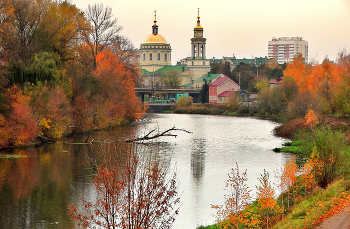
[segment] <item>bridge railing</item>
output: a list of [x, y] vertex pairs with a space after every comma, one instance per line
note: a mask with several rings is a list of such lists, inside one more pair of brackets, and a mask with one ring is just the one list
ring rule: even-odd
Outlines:
[[182, 90], [199, 90], [202, 88], [198, 88], [191, 86], [154, 86], [142, 85], [138, 85], [134, 88], [144, 89], [157, 90], [170, 90], [172, 89], [177, 90], [175, 89]]

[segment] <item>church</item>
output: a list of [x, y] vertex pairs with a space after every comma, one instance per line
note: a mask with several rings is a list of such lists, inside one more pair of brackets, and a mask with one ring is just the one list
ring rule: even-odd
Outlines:
[[198, 11], [197, 23], [193, 31], [193, 38], [191, 38], [191, 56], [178, 61], [177, 65], [173, 66], [171, 64], [171, 53], [172, 51], [171, 46], [160, 33], [159, 35], [156, 17], [156, 10], [154, 17], [154, 23], [152, 27], [152, 34], [150, 34], [140, 46], [139, 53], [139, 60], [142, 73], [142, 80], [140, 77], [140, 82], [142, 86], [160, 86], [161, 82], [160, 78], [164, 72], [174, 69], [180, 73], [181, 79], [181, 86], [194, 86], [194, 81], [210, 71], [210, 59], [206, 59], [206, 38], [204, 38], [204, 30], [200, 23], [199, 8]]

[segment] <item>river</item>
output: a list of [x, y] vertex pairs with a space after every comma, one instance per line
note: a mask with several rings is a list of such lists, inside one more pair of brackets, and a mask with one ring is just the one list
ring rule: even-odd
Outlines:
[[[211, 208], [211, 204], [222, 204], [226, 193], [225, 184], [229, 173], [237, 162], [241, 171], [247, 169], [248, 179], [248, 184], [254, 196], [258, 182], [258, 178], [265, 168], [270, 174], [270, 179], [274, 181], [274, 170], [286, 162], [292, 155], [281, 153], [275, 153], [271, 150], [282, 145], [286, 140], [273, 135], [273, 130], [278, 124], [271, 121], [252, 118], [202, 115], [155, 114], [153, 118], [147, 121], [113, 131], [95, 133], [92, 137], [95, 141], [94, 145], [57, 143], [38, 147], [29, 147], [1, 152], [1, 154], [20, 154], [26, 156], [18, 159], [0, 159], [0, 228], [74, 228], [74, 224], [68, 214], [67, 205], [71, 203], [79, 205], [81, 197], [88, 198], [92, 196], [93, 191], [90, 185], [92, 171], [90, 161], [100, 156], [102, 152], [108, 148], [106, 143], [98, 143], [99, 139], [103, 141], [142, 135], [153, 129], [161, 131], [174, 127], [189, 130], [191, 134], [179, 131], [173, 132], [177, 137], [165, 137], [157, 139], [158, 144], [153, 144], [148, 147], [167, 158], [171, 158], [171, 166], [177, 170], [179, 182], [179, 193], [181, 193], [181, 208], [172, 228], [179, 229], [185, 228], [193, 229], [201, 225], [215, 224], [215, 210]], [[68, 143], [81, 141], [81, 137], [66, 139]]]

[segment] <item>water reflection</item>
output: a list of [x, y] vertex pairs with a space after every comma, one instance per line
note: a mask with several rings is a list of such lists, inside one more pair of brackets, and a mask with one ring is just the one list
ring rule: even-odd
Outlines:
[[216, 222], [212, 215], [216, 212], [210, 208], [210, 204], [222, 204], [226, 179], [232, 167], [238, 162], [241, 170], [248, 169], [249, 186], [254, 188], [263, 169], [267, 169], [271, 173], [276, 166], [282, 164], [292, 156], [274, 153], [271, 149], [279, 146], [286, 140], [273, 136], [272, 129], [279, 124], [263, 120], [217, 116], [162, 114], [147, 122], [107, 132], [94, 133], [88, 141], [94, 140], [95, 144], [70, 144], [84, 141], [87, 136], [77, 135], [60, 143], [53, 144], [42, 147], [31, 147], [1, 153], [20, 154], [27, 156], [19, 159], [0, 159], [0, 228], [76, 228], [68, 214], [67, 205], [71, 203], [79, 205], [81, 197], [96, 198], [90, 184], [92, 176], [96, 171], [96, 165], [104, 160], [105, 156], [118, 158], [119, 165], [123, 166], [128, 159], [123, 150], [122, 144], [114, 144], [117, 141], [141, 135], [155, 128], [165, 130], [174, 126], [190, 131], [194, 134], [176, 132], [177, 138], [166, 137], [146, 144], [139, 144], [133, 145], [134, 149], [146, 154], [150, 153], [165, 166], [171, 158], [171, 165], [177, 168], [180, 185], [179, 193], [182, 193], [180, 213], [173, 228], [196, 228], [202, 224], [206, 225]]
[[205, 170], [205, 151], [206, 147], [205, 144], [206, 140], [204, 139], [193, 139], [192, 143], [191, 156], [191, 164], [192, 174], [195, 179], [195, 180], [200, 181], [201, 178]]

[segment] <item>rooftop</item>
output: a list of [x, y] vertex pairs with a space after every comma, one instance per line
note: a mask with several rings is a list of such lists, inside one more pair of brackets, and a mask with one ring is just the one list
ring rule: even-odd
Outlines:
[[225, 76], [224, 77], [220, 77], [215, 80], [215, 81], [210, 84], [210, 86], [218, 86], [227, 80], [230, 79], [229, 77]]

